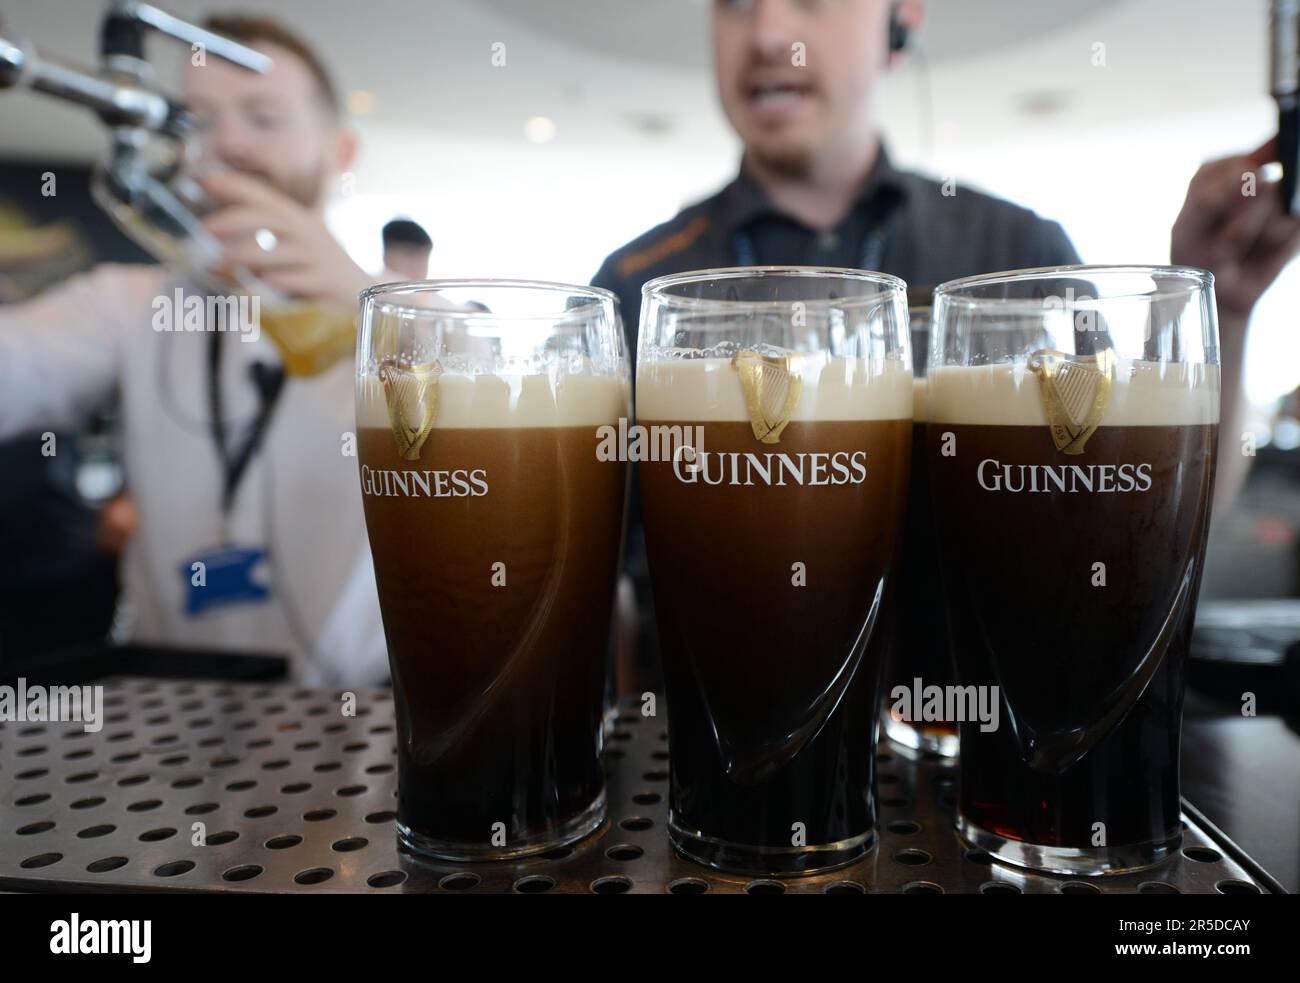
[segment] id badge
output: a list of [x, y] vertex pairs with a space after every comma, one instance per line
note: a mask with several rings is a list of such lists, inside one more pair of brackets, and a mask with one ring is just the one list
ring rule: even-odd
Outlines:
[[256, 547], [225, 546], [202, 552], [180, 566], [179, 572], [186, 586], [185, 615], [196, 616], [207, 611], [242, 604], [264, 604], [270, 597], [271, 592], [265, 581], [266, 551]]

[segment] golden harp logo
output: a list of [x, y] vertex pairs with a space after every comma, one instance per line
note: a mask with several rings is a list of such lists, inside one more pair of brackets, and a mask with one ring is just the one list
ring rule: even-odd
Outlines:
[[409, 461], [417, 460], [435, 420], [438, 406], [438, 390], [437, 381], [443, 370], [438, 360], [401, 367], [392, 357], [383, 359], [378, 368], [378, 376], [383, 386], [394, 438], [402, 458]]
[[1037, 378], [1052, 437], [1058, 450], [1069, 455], [1082, 455], [1087, 441], [1099, 426], [1111, 393], [1117, 358], [1112, 349], [1108, 348], [1093, 356], [1072, 356], [1057, 350], [1045, 349], [1035, 352], [1029, 357], [1028, 365]]
[[802, 386], [803, 357], [799, 355], [777, 356], [762, 355], [754, 351], [742, 351], [732, 358], [732, 367], [738, 371], [754, 437], [762, 443], [776, 444], [799, 402]]

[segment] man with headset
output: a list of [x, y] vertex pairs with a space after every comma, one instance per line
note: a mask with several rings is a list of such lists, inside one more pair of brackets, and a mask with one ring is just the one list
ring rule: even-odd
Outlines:
[[[642, 282], [663, 274], [716, 266], [790, 264], [862, 268], [895, 273], [912, 285], [932, 285], [957, 276], [1012, 268], [1077, 263], [1080, 259], [1061, 227], [1009, 202], [963, 188], [948, 194], [939, 182], [895, 168], [874, 127], [871, 102], [877, 76], [900, 54], [921, 14], [920, 0], [891, 4], [881, 0], [715, 0], [713, 18], [714, 60], [722, 109], [745, 146], [739, 175], [717, 194], [690, 207], [610, 255], [592, 282], [618, 293], [628, 331], [635, 334]], [[796, 44], [804, 45], [804, 59], [793, 56]]]
[[[930, 287], [957, 277], [995, 271], [1079, 263], [1080, 258], [1060, 225], [1006, 201], [961, 187], [955, 194], [938, 182], [894, 167], [876, 129], [871, 108], [877, 79], [900, 55], [924, 14], [921, 0], [713, 0], [712, 31], [717, 88], [725, 114], [745, 146], [739, 175], [727, 186], [611, 254], [592, 281], [618, 295], [630, 343], [634, 351], [643, 282], [685, 270], [754, 265], [815, 265], [871, 269], [898, 275], [915, 287]], [[1250, 154], [1205, 164], [1195, 176], [1172, 234], [1172, 262], [1209, 269], [1216, 277], [1223, 375], [1222, 433], [1216, 504], [1229, 503], [1244, 478], [1247, 463], [1237, 448], [1246, 329], [1252, 307], [1300, 245], [1300, 221], [1284, 214], [1276, 186], [1263, 184], [1254, 198], [1241, 195], [1241, 175], [1275, 159], [1272, 141]], [[643, 647], [654, 647], [642, 532], [634, 503], [628, 543], [628, 568], [637, 587]]]

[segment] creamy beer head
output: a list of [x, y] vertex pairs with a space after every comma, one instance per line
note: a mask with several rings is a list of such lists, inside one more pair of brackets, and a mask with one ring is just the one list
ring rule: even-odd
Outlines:
[[924, 424], [928, 418], [928, 394], [927, 379], [923, 377], [918, 377], [913, 380], [913, 421], [918, 424]]
[[[789, 422], [897, 420], [912, 418], [912, 378], [906, 368], [898, 361], [839, 358], [813, 354], [784, 353], [770, 368], [771, 375], [798, 375], [798, 396], [787, 410]], [[745, 422], [753, 419], [743, 376], [733, 357], [669, 358], [641, 363], [638, 370], [637, 412], [639, 419], [690, 422]]]
[[[628, 414], [628, 385], [621, 376], [571, 374], [553, 377], [548, 374], [466, 374], [444, 373], [424, 383], [436, 389], [436, 407], [430, 427], [443, 429], [596, 426], [614, 423]], [[376, 373], [357, 377], [357, 426], [387, 428], [391, 425], [389, 389]], [[419, 379], [412, 379], [409, 392], [401, 394], [407, 408], [420, 401]]]
[[[1117, 359], [1098, 426], [1187, 426], [1219, 423], [1219, 366], [1201, 363], [1163, 363]], [[1040, 377], [1023, 362], [975, 366], [946, 366], [929, 370], [927, 413], [930, 422], [992, 426], [1049, 426], [1048, 409]]]

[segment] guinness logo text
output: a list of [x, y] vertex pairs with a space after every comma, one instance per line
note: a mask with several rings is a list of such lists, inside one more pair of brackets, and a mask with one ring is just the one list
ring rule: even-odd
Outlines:
[[1040, 493], [1056, 492], [1065, 493], [1106, 493], [1145, 492], [1152, 488], [1152, 465], [1148, 463], [1069, 465], [1004, 464], [994, 459], [985, 459], [978, 464], [977, 479], [982, 489], [989, 491], [1019, 493], [1023, 492]]
[[363, 494], [380, 497], [416, 497], [439, 498], [481, 497], [488, 494], [487, 469], [416, 470], [375, 469], [363, 464], [360, 469]]
[[867, 451], [854, 452], [772, 453], [708, 452], [684, 453], [674, 458], [673, 471], [678, 480], [684, 483], [700, 483], [712, 486], [725, 484], [743, 486], [764, 485], [782, 487], [787, 485], [834, 486], [863, 483], [867, 475], [866, 463]]

